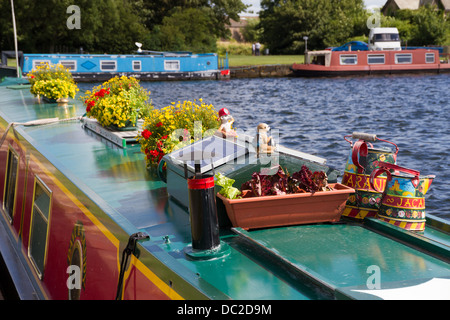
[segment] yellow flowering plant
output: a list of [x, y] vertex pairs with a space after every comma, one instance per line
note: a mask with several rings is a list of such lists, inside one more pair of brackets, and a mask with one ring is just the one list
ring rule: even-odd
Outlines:
[[134, 77], [120, 76], [116, 76], [103, 84], [85, 92], [81, 98], [86, 106], [86, 115], [95, 118], [103, 127], [112, 127], [120, 129], [130, 126], [136, 126], [136, 122], [138, 118], [142, 118], [150, 113], [153, 108], [149, 99], [150, 92], [141, 87], [138, 80]]
[[[61, 64], [50, 64], [46, 63], [36, 67], [32, 71], [27, 74], [28, 79], [31, 85], [30, 92], [35, 95], [42, 94], [42, 93], [36, 91], [35, 84], [41, 81], [47, 81], [57, 79], [69, 82], [72, 85], [66, 85], [66, 87], [73, 87], [75, 84], [73, 77], [70, 71]], [[43, 84], [41, 82], [39, 87], [42, 91]]]
[[69, 97], [74, 98], [78, 90], [79, 90], [75, 83], [66, 80], [60, 79], [51, 79], [49, 80], [41, 80], [34, 83], [34, 92], [47, 98], [56, 100], [60, 98], [67, 98]]
[[[146, 156], [147, 168], [158, 164], [163, 156], [175, 150], [191, 143], [195, 140], [213, 134], [219, 128], [218, 114], [215, 110], [213, 105], [204, 103], [202, 99], [197, 100], [174, 103], [160, 109], [153, 109], [148, 117], [144, 118], [143, 130], [137, 138], [138, 141], [141, 145], [141, 150]], [[200, 126], [194, 128], [196, 124], [201, 124], [201, 135], [200, 132]]]

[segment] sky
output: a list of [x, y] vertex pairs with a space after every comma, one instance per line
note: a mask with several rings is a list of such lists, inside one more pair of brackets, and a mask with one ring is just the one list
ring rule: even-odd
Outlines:
[[[365, 5], [367, 9], [370, 9], [376, 7], [381, 7], [385, 4], [387, 0], [364, 0]], [[249, 8], [249, 10], [253, 10], [256, 14], [260, 9], [260, 0], [242, 0], [244, 4], [250, 5], [253, 6]]]

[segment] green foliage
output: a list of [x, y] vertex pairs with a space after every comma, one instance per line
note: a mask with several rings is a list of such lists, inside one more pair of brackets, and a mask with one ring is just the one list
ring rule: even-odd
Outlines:
[[235, 199], [239, 197], [241, 193], [241, 191], [233, 186], [233, 185], [235, 181], [234, 179], [231, 179], [225, 176], [220, 173], [215, 174], [216, 181], [215, 179], [215, 184], [222, 187], [222, 188], [219, 192], [220, 194], [229, 199]]
[[383, 27], [397, 27], [399, 31], [401, 40], [409, 45], [414, 46], [437, 45], [442, 45], [446, 43], [447, 36], [450, 31], [450, 22], [444, 14], [443, 10], [438, 10], [437, 7], [428, 5], [419, 8], [418, 10], [399, 10], [392, 16], [382, 17], [381, 23]]
[[275, 54], [302, 53], [305, 47], [303, 37], [308, 35], [308, 49], [323, 49], [324, 47], [340, 45], [349, 38], [360, 34], [363, 22], [365, 26], [367, 14], [363, 7], [363, 0], [263, 0], [261, 2], [262, 11], [260, 15], [262, 31], [261, 40], [269, 47], [271, 52]]
[[208, 19], [204, 9], [192, 8], [184, 10], [179, 9], [171, 15], [164, 18], [161, 25], [155, 27], [152, 34], [144, 44], [148, 47], [155, 48], [159, 50], [188, 51], [199, 52], [216, 52], [216, 36], [211, 34], [211, 20]]
[[243, 36], [245, 41], [248, 42], [254, 43], [260, 40], [262, 29], [260, 29], [260, 27], [259, 23], [260, 23], [259, 19], [249, 19], [247, 25], [243, 28], [242, 33]]
[[223, 56], [227, 53], [230, 55], [246, 55], [251, 56], [252, 54], [252, 47], [251, 43], [245, 43], [229, 42], [231, 43], [220, 42], [217, 47], [217, 52], [218, 54]]
[[[27, 53], [76, 52], [81, 46], [85, 52], [96, 53], [130, 53], [136, 50], [134, 42], [139, 41], [149, 50], [171, 50], [214, 51], [217, 37], [226, 37], [229, 31], [226, 26], [230, 19], [239, 20], [238, 14], [247, 7], [239, 0], [38, 0], [14, 0], [19, 48], [20, 50]], [[14, 43], [11, 13], [11, 1], [4, 0], [0, 2], [0, 50], [13, 50]], [[80, 9], [81, 29], [69, 29], [66, 23], [71, 14], [66, 12], [69, 5], [77, 5]]]

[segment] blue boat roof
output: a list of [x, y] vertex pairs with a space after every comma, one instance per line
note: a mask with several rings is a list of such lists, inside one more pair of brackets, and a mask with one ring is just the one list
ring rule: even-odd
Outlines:
[[350, 46], [352, 51], [367, 51], [368, 49], [368, 44], [364, 42], [360, 41], [351, 41], [339, 47], [333, 48], [332, 51], [348, 51]]

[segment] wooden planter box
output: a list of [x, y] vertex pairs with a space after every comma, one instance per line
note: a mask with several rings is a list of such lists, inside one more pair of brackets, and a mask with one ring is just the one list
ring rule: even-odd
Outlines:
[[347, 199], [350, 194], [355, 192], [355, 190], [339, 183], [329, 185], [334, 190], [322, 192], [294, 194], [275, 196], [268, 196], [229, 200], [217, 192], [217, 197], [222, 200], [226, 208], [227, 214], [234, 227], [240, 227], [244, 229], [250, 229], [301, 224], [306, 224], [326, 222], [335, 222], [339, 221], [346, 204]]

